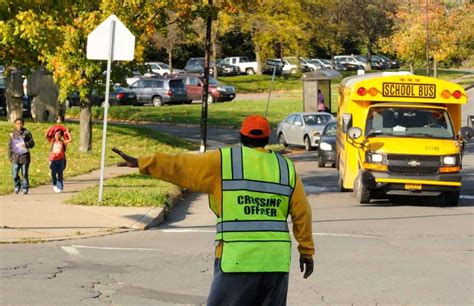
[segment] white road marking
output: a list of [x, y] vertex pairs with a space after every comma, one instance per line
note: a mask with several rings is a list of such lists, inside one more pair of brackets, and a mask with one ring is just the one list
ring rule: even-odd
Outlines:
[[79, 251], [73, 246], [67, 247], [69, 246], [62, 246], [61, 248], [66, 252], [69, 254], [74, 255], [80, 255]]
[[158, 249], [152, 248], [134, 248], [114, 247], [110, 247], [90, 246], [86, 246], [76, 245], [72, 245], [72, 248], [92, 249], [105, 250], [111, 250], [130, 251], [162, 251], [169, 252], [169, 250]]
[[380, 238], [380, 236], [370, 235], [362, 235], [348, 234], [344, 234], [326, 233], [312, 233], [313, 235], [318, 236], [329, 236], [344, 237], [348, 237], [365, 238]]
[[[215, 233], [215, 230], [211, 230], [191, 229], [164, 229], [158, 231], [169, 233]], [[346, 237], [367, 238], [378, 238], [381, 236], [371, 235], [367, 235], [347, 234], [327, 233], [312, 233], [313, 235], [318, 236], [329, 236]]]
[[165, 233], [187, 233], [192, 232], [209, 233], [215, 233], [215, 229], [211, 230], [193, 229], [165, 229], [161, 230], [158, 230]]
[[468, 195], [461, 195], [460, 198], [467, 199], [474, 199], [474, 196]]

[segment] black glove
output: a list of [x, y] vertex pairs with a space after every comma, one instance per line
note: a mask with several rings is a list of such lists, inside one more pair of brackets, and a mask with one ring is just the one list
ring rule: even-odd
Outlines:
[[301, 254], [300, 257], [300, 261], [299, 259], [300, 265], [300, 269], [302, 273], [304, 270], [304, 274], [303, 276], [305, 279], [309, 277], [312, 273], [314, 269], [314, 262], [312, 257], [308, 258], [309, 257], [303, 257]]
[[117, 163], [117, 166], [122, 167], [128, 167], [137, 168], [138, 166], [138, 162], [137, 158], [130, 156], [126, 154], [120, 150], [114, 147], [113, 146], [112, 151], [122, 157], [124, 161], [122, 162]]

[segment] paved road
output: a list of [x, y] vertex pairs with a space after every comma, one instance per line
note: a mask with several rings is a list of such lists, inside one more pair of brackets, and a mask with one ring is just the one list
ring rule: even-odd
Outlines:
[[[326, 303], [465, 304], [474, 304], [473, 285], [474, 266], [473, 249], [473, 231], [474, 184], [465, 184], [464, 197], [459, 207], [446, 207], [421, 200], [394, 205], [383, 200], [369, 205], [358, 205], [351, 193], [335, 193], [336, 173], [332, 168], [320, 169], [315, 166], [315, 152], [308, 154], [303, 152], [292, 156], [303, 179], [313, 213], [313, 234], [317, 249], [315, 274], [305, 281], [297, 269], [295, 252], [290, 280], [289, 305], [311, 305]], [[192, 194], [177, 205], [170, 214], [166, 223], [154, 230], [114, 235], [105, 237], [31, 245], [0, 245], [1, 258], [0, 304], [21, 304], [154, 305], [196, 305], [205, 303], [212, 276], [214, 219], [208, 208], [205, 195]], [[469, 144], [465, 176], [472, 183], [474, 176], [474, 144]], [[209, 134], [228, 144], [236, 143], [235, 134], [230, 135], [228, 130], [211, 130]], [[182, 131], [190, 138], [196, 137], [191, 129]]]

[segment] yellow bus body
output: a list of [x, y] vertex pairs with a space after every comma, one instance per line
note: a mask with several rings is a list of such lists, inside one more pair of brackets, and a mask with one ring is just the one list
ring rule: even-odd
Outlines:
[[[434, 195], [442, 193], [459, 194], [461, 183], [461, 143], [458, 133], [461, 127], [461, 105], [467, 103], [467, 97], [464, 89], [459, 85], [448, 81], [403, 73], [397, 74], [375, 73], [346, 78], [341, 83], [338, 100], [336, 157], [339, 174], [340, 190], [359, 188], [362, 181], [370, 183], [371, 192], [380, 198], [381, 194], [390, 195]], [[425, 136], [415, 137], [389, 136], [366, 137], [368, 120], [368, 116], [380, 109], [411, 109], [419, 111], [447, 113], [448, 121], [447, 125], [452, 127], [453, 137], [445, 139]], [[347, 127], [359, 127], [362, 131], [362, 136], [356, 140], [351, 139], [347, 133]], [[446, 156], [459, 156], [459, 163], [450, 168], [442, 165]], [[379, 164], [374, 164], [366, 160], [367, 155], [375, 154], [385, 159]], [[406, 127], [395, 125], [392, 130], [408, 131]], [[344, 116], [351, 119], [349, 125], [344, 123]], [[437, 169], [435, 168], [438, 157], [441, 161]]]

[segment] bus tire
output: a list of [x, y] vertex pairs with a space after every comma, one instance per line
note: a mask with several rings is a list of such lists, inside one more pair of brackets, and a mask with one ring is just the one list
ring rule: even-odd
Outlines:
[[444, 200], [447, 206], [458, 206], [459, 204], [460, 195], [460, 191], [450, 191], [448, 192], [444, 192], [443, 195]]
[[366, 186], [365, 187], [362, 181], [362, 177], [359, 175], [356, 179], [354, 185], [354, 192], [357, 199], [360, 204], [366, 204], [370, 203], [371, 193], [370, 195], [370, 190], [368, 190]]
[[344, 189], [343, 182], [343, 181], [341, 177], [340, 176], [339, 174], [338, 183], [338, 190], [341, 192], [346, 192], [349, 190], [345, 188]]

